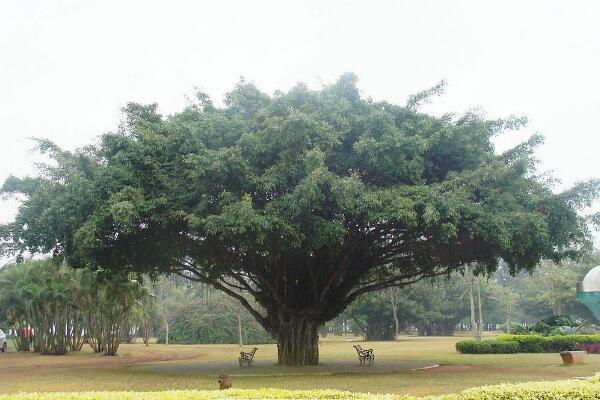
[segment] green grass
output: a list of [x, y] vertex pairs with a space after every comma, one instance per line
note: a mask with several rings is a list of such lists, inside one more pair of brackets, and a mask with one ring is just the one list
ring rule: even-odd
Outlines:
[[[396, 342], [372, 342], [360, 343], [365, 348], [372, 347], [376, 354], [376, 363], [371, 367], [359, 367], [352, 344], [356, 338], [351, 337], [323, 339], [320, 348], [322, 366], [301, 368], [281, 368], [276, 366], [276, 345], [258, 345], [256, 367], [240, 369], [236, 362], [240, 350], [238, 345], [167, 345], [151, 344], [148, 348], [141, 344], [121, 345], [118, 358], [92, 354], [89, 350], [64, 356], [43, 356], [35, 354], [17, 353], [10, 349], [8, 353], [0, 354], [0, 393], [24, 391], [157, 390], [186, 389], [213, 389], [217, 387], [216, 376], [222, 371], [230, 375], [235, 388], [324, 389], [334, 389], [361, 392], [423, 395], [456, 392], [470, 387], [503, 383], [565, 379], [577, 376], [589, 376], [600, 370], [600, 355], [588, 355], [584, 365], [564, 366], [558, 354], [491, 354], [473, 355], [456, 353], [454, 346], [461, 337], [404, 337]], [[417, 369], [439, 363], [437, 368]]]
[[374, 394], [332, 390], [290, 390], [270, 388], [252, 389], [203, 390], [185, 390], [153, 391], [149, 392], [137, 391], [49, 392], [38, 393], [28, 392], [22, 392], [14, 394], [0, 394], [0, 400], [163, 400], [293, 400], [444, 400], [572, 400], [596, 400], [600, 398], [600, 373], [591, 379], [583, 380], [578, 379], [557, 381], [534, 382], [515, 384], [506, 384], [474, 388], [455, 393], [435, 396], [415, 397], [409, 395], [379, 394]]

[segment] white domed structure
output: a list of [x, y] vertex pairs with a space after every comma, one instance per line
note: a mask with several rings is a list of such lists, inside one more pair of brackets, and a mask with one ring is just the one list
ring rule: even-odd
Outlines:
[[598, 321], [600, 321], [600, 266], [596, 266], [587, 273], [582, 282], [578, 284], [577, 297], [579, 301], [588, 307]]
[[600, 265], [591, 269], [586, 275], [583, 280], [581, 284], [581, 292], [600, 292]]

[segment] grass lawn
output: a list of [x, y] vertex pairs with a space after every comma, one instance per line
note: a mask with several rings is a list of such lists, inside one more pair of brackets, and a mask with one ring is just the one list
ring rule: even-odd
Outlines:
[[[299, 368], [275, 366], [276, 345], [258, 345], [255, 367], [240, 369], [236, 362], [239, 351], [238, 345], [169, 345], [151, 344], [148, 348], [141, 344], [121, 345], [117, 358], [92, 354], [87, 347], [80, 353], [74, 353], [64, 356], [44, 356], [26, 353], [16, 353], [10, 347], [8, 353], [0, 354], [0, 393], [27, 391], [141, 390], [148, 391], [174, 389], [217, 389], [216, 376], [222, 371], [230, 375], [235, 388], [252, 388], [269, 387], [291, 389], [305, 389], [326, 388], [361, 392], [423, 395], [455, 392], [469, 387], [500, 383], [563, 379], [577, 376], [592, 375], [600, 370], [600, 355], [588, 355], [584, 365], [563, 366], [559, 354], [465, 355], [458, 354], [453, 347], [456, 341], [464, 339], [459, 337], [404, 337], [396, 342], [360, 342], [364, 348], [373, 347], [376, 355], [375, 365], [368, 367], [359, 367], [352, 344], [356, 337], [323, 338], [320, 349], [322, 366]], [[439, 363], [437, 368], [418, 369]], [[253, 346], [245, 346], [246, 351]]]

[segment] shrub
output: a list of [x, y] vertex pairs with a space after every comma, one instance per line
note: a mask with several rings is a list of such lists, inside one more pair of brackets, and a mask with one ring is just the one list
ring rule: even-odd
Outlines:
[[585, 350], [591, 353], [596, 353], [600, 352], [600, 335], [580, 335], [542, 336], [537, 334], [517, 335], [511, 335], [504, 334], [498, 335], [497, 340], [482, 340], [478, 341], [472, 340], [461, 341], [456, 344], [456, 348], [460, 353], [469, 354], [497, 354], [526, 353], [551, 353], [574, 350]]
[[545, 352], [545, 337], [535, 334], [520, 335], [516, 335], [502, 334], [503, 335], [498, 335], [497, 340], [507, 342], [514, 342], [518, 344], [518, 352], [531, 353], [538, 353]]
[[486, 340], [467, 340], [456, 343], [456, 348], [460, 353], [467, 354], [509, 354], [518, 352], [519, 343], [508, 341]]
[[576, 350], [586, 351], [587, 353], [592, 354], [600, 354], [600, 343], [581, 343], [576, 346]]
[[[529, 333], [529, 329], [525, 327], [520, 323], [516, 322], [511, 322], [510, 325], [511, 330], [511, 334], [525, 334]], [[507, 324], [505, 323], [500, 325], [500, 329], [505, 333], [507, 332]]]
[[[543, 318], [531, 328], [531, 332], [537, 333], [546, 336], [561, 335], [584, 334], [595, 334], [600, 333], [600, 327], [588, 321], [562, 315], [564, 316], [554, 316]], [[516, 331], [512, 331], [513, 334], [521, 334], [524, 332]]]
[[577, 328], [577, 334], [600, 334], [600, 326], [590, 323], [585, 323], [578, 327]]
[[563, 351], [576, 350], [580, 345], [587, 344], [593, 344], [600, 343], [600, 335], [560, 335], [547, 337], [534, 334], [522, 335], [512, 335], [502, 334], [497, 337], [497, 341], [508, 342], [514, 342], [518, 343], [518, 352], [527, 353], [558, 352]]
[[551, 382], [534, 382], [518, 384], [506, 384], [468, 389], [462, 392], [446, 395], [430, 397], [426, 400], [515, 400], [513, 399], [525, 400], [596, 400], [600, 398], [600, 374], [595, 377], [586, 381], [571, 380]]
[[579, 325], [579, 321], [571, 317], [564, 315], [558, 316], [550, 316], [543, 318], [535, 324], [531, 330], [538, 333], [546, 336], [550, 334], [558, 328], [565, 327], [575, 327]]

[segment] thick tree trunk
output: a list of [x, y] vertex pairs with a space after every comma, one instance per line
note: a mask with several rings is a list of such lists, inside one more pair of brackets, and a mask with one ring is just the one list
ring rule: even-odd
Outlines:
[[318, 365], [319, 361], [318, 336], [318, 332], [320, 324], [316, 322], [303, 319], [294, 319], [289, 321], [280, 323], [278, 327], [278, 365], [285, 365], [300, 366], [309, 365]]

